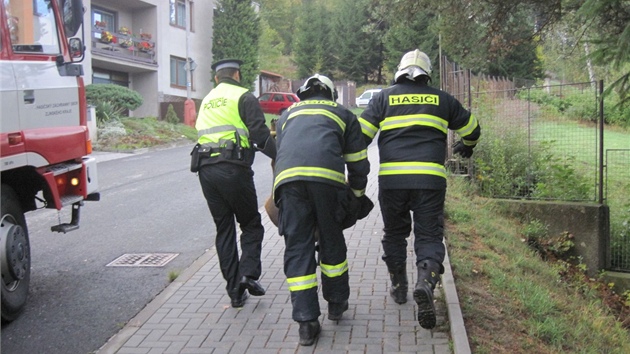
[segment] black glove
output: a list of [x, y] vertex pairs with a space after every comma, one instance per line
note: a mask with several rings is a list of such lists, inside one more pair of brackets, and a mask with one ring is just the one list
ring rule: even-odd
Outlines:
[[357, 217], [358, 219], [362, 219], [366, 217], [374, 207], [374, 205], [372, 201], [365, 195], [362, 196], [358, 198], [358, 199], [360, 203], [360, 209]]
[[465, 158], [469, 158], [472, 156], [473, 152], [474, 146], [468, 146], [464, 145], [461, 141], [459, 141], [454, 144], [453, 149], [453, 154], [458, 154], [462, 157]]

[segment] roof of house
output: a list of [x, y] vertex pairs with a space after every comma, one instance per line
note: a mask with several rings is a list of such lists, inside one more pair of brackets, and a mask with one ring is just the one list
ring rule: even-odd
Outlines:
[[283, 78], [284, 77], [280, 74], [279, 74], [264, 70], [260, 70], [261, 75], [264, 76], [279, 78]]

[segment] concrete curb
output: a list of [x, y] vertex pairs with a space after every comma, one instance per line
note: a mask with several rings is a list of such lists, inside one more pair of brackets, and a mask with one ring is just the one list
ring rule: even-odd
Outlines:
[[453, 343], [454, 354], [470, 354], [471, 350], [469, 345], [468, 338], [458, 297], [452, 272], [448, 250], [446, 250], [445, 259], [443, 264], [445, 271], [442, 277], [442, 282], [444, 289], [450, 326], [451, 336]]

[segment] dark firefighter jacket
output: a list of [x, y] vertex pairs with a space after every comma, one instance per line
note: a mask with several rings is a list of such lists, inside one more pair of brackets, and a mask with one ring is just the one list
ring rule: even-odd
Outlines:
[[362, 136], [360, 125], [355, 115], [344, 107], [322, 97], [314, 97], [297, 103], [288, 108], [281, 116], [276, 124], [278, 153], [275, 166], [274, 197], [278, 187], [285, 183], [296, 180], [321, 182], [334, 185], [342, 186], [346, 185], [346, 165], [348, 170], [347, 182], [352, 190], [364, 192], [367, 182], [367, 176], [369, 172], [369, 164], [365, 142]]
[[256, 97], [234, 80], [230, 79], [223, 79], [202, 101], [196, 124], [198, 132], [198, 143], [201, 147], [200, 152], [200, 166], [222, 162], [228, 162], [250, 167], [253, 162], [256, 149], [260, 150], [272, 159], [276, 157], [275, 141], [271, 136], [269, 129], [266, 125], [265, 117]]
[[463, 143], [468, 146], [475, 146], [480, 136], [480, 127], [475, 117], [468, 111], [450, 94], [421, 83], [406, 80], [384, 89], [371, 100], [359, 119], [366, 143], [370, 144], [379, 130], [378, 142], [380, 159], [379, 174], [379, 187], [385, 189], [446, 189], [446, 171], [444, 165], [446, 157], [447, 135], [449, 129], [454, 131], [460, 136]]

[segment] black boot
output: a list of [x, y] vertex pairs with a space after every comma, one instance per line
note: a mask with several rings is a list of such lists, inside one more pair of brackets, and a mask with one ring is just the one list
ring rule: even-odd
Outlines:
[[328, 319], [331, 320], [336, 321], [341, 319], [343, 314], [349, 307], [348, 301], [347, 300], [341, 303], [335, 303], [329, 302], [328, 305]]
[[318, 320], [299, 322], [299, 344], [303, 346], [308, 346], [313, 345], [321, 330], [320, 324]]
[[403, 264], [398, 264], [391, 267], [388, 266], [389, 276], [390, 274], [391, 283], [390, 294], [396, 303], [403, 304], [407, 302], [408, 280], [406, 270], [406, 263], [401, 263]]
[[418, 306], [417, 315], [419, 324], [426, 329], [431, 329], [435, 327], [436, 323], [436, 313], [433, 296], [433, 292], [440, 277], [441, 266], [436, 262], [429, 260], [422, 260], [417, 266], [418, 272], [418, 276], [413, 295], [414, 295], [414, 299]]

